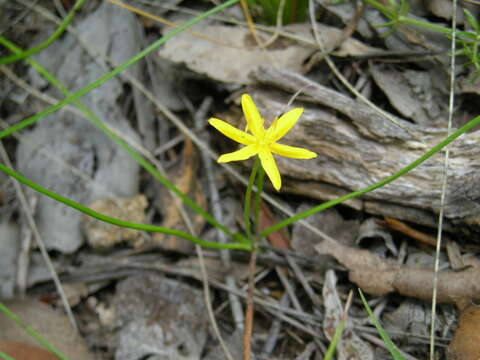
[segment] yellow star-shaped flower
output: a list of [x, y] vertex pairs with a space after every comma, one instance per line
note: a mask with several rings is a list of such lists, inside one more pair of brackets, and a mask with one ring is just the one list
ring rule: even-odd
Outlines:
[[308, 159], [315, 158], [317, 155], [313, 152], [302, 148], [290, 146], [277, 143], [295, 124], [303, 112], [303, 108], [296, 108], [289, 111], [274, 121], [268, 129], [264, 129], [264, 120], [260, 115], [252, 99], [248, 94], [242, 95], [242, 106], [247, 124], [246, 131], [242, 131], [219, 119], [211, 118], [207, 121], [220, 132], [226, 136], [246, 146], [237, 151], [222, 155], [216, 160], [220, 163], [233, 161], [244, 160], [258, 154], [262, 166], [273, 185], [277, 192], [281, 186], [281, 178], [272, 153], [292, 158], [303, 159]]

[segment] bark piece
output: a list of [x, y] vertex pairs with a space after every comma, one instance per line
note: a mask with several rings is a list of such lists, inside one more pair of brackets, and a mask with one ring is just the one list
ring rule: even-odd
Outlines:
[[446, 93], [442, 94], [439, 89], [439, 84], [435, 84], [432, 74], [427, 71], [417, 71], [413, 70], [399, 71], [394, 68], [390, 67], [375, 65], [369, 67], [374, 80], [383, 91], [388, 98], [390, 102], [400, 114], [418, 124], [428, 126], [447, 123], [448, 107], [448, 96]]
[[[411, 130], [423, 143], [413, 139], [411, 134], [379, 115], [364, 104], [314, 82], [307, 78], [289, 71], [263, 67], [255, 76], [262, 84], [270, 86], [268, 92], [261, 89], [254, 90], [252, 94], [265, 119], [271, 119], [286, 111], [287, 97], [271, 91], [272, 85], [293, 93], [301, 89], [307, 103], [291, 105], [292, 107], [304, 105], [305, 111], [293, 130], [284, 137], [285, 143], [306, 148], [317, 153], [319, 157], [309, 160], [294, 160], [278, 157], [277, 161], [281, 172], [284, 176], [285, 189], [294, 189], [295, 193], [324, 200], [333, 197], [326, 193], [328, 188], [340, 189], [338, 193], [360, 189], [378, 182], [409, 164], [446, 137], [446, 130], [415, 125], [398, 118], [402, 126]], [[355, 207], [392, 217], [430, 226], [436, 225], [435, 216], [439, 210], [441, 187], [444, 168], [444, 156], [438, 154], [392, 183], [356, 199]], [[450, 156], [445, 214], [447, 228], [456, 223], [475, 228], [480, 225], [480, 206], [476, 201], [480, 196], [480, 189], [474, 180], [480, 178], [480, 130], [463, 135], [450, 145]], [[295, 178], [295, 182], [289, 181], [289, 176]]]

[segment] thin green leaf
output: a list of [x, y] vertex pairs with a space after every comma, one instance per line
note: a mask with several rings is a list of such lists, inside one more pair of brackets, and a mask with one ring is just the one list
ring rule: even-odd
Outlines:
[[27, 50], [22, 53], [0, 58], [0, 65], [5, 65], [25, 58], [29, 57], [34, 54], [39, 52], [47, 47], [53, 43], [65, 30], [68, 25], [72, 20], [77, 10], [81, 7], [85, 0], [77, 0], [72, 9], [64, 20], [53, 34], [44, 42], [38, 46]]
[[15, 359], [4, 353], [0, 351], [0, 358], [6, 360], [15, 360]]
[[467, 22], [475, 29], [478, 34], [480, 31], [480, 25], [475, 16], [467, 9], [463, 9], [466, 17]]
[[396, 346], [392, 341], [388, 335], [381, 326], [372, 311], [364, 297], [363, 293], [362, 293], [361, 289], [358, 289], [362, 302], [368, 313], [370, 319], [375, 326], [383, 341], [387, 347], [389, 351], [395, 360], [406, 360], [401, 354]]
[[344, 317], [343, 316], [335, 330], [335, 331], [334, 335], [330, 344], [326, 352], [323, 360], [328, 360], [332, 359], [336, 349], [336, 347], [340, 339], [342, 334], [345, 327], [346, 322]]
[[53, 199], [99, 220], [122, 227], [153, 232], [159, 232], [177, 236], [183, 238], [201, 246], [219, 249], [246, 250], [246, 251], [250, 250], [250, 246], [248, 244], [240, 243], [228, 243], [224, 244], [213, 242], [204, 241], [190, 234], [174, 229], [151, 225], [135, 223], [122, 220], [105, 215], [92, 210], [89, 208], [45, 188], [29, 180], [17, 173], [13, 170], [0, 163], [0, 170], [24, 184], [41, 193]]
[[408, 1], [404, 0], [401, 0], [400, 11], [399, 9], [399, 14], [404, 16], [408, 14], [409, 10], [409, 5]]

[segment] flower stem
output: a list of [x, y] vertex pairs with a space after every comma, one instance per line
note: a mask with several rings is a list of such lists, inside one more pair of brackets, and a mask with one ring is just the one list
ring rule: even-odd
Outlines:
[[255, 195], [254, 210], [254, 223], [255, 239], [255, 243], [257, 243], [261, 236], [260, 231], [260, 226], [259, 222], [260, 214], [261, 194], [263, 189], [265, 172], [261, 166], [259, 166], [259, 168], [257, 178], [257, 190]]
[[257, 157], [254, 163], [247, 188], [245, 197], [244, 210], [245, 230], [248, 240], [251, 241], [252, 233], [251, 235], [250, 218], [250, 213], [251, 195], [259, 166], [260, 162], [259, 158]]
[[[251, 173], [258, 172], [256, 179], [257, 190], [255, 194], [254, 207], [254, 228], [255, 236], [253, 240], [252, 248], [250, 258], [248, 274], [249, 274], [248, 281], [248, 290], [246, 302], [247, 307], [246, 311], [243, 341], [243, 360], [249, 360], [251, 351], [251, 337], [253, 325], [254, 309], [254, 304], [253, 300], [255, 285], [255, 281], [256, 263], [258, 244], [261, 238], [260, 226], [259, 222], [260, 216], [261, 195], [263, 188], [265, 172], [261, 166], [260, 167], [258, 157]], [[249, 193], [247, 197], [251, 197]], [[254, 168], [256, 164], [257, 169]]]

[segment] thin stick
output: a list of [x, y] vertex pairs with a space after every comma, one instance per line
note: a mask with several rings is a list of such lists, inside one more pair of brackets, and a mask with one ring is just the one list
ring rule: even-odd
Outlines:
[[[263, 348], [261, 352], [265, 355], [271, 355], [277, 343], [278, 339], [281, 329], [282, 325], [282, 321], [277, 318], [273, 320], [273, 321], [270, 327], [268, 336]], [[289, 294], [285, 292], [280, 301], [281, 306], [289, 306], [290, 301]], [[282, 269], [276, 267], [277, 273], [281, 273]]]
[[[435, 360], [435, 330], [436, 314], [437, 296], [438, 278], [440, 253], [442, 244], [442, 237], [444, 210], [446, 194], [446, 190], [448, 174], [448, 168], [450, 148], [448, 145], [446, 148], [444, 162], [444, 169], [442, 177], [442, 185], [440, 203], [440, 209], [438, 217], [438, 223], [436, 244], [434, 270], [431, 313], [430, 344], [430, 360]], [[450, 135], [452, 126], [452, 122], [454, 107], [455, 66], [456, 40], [456, 24], [457, 0], [453, 0], [452, 5], [452, 27], [451, 50], [450, 79], [449, 107], [448, 114], [448, 121], [447, 134]]]
[[[52, 263], [44, 242], [37, 228], [30, 209], [29, 205], [22, 188], [19, 182], [14, 179], [12, 179], [15, 188], [27, 221], [31, 229], [42, 256], [53, 280], [67, 315], [73, 328], [78, 332], [78, 327], [76, 321], [61, 283], [54, 267]], [[12, 168], [11, 162], [5, 150], [2, 142], [0, 140], [0, 155], [5, 164], [9, 167]]]
[[253, 328], [253, 316], [254, 304], [253, 300], [254, 290], [254, 276], [256, 269], [257, 247], [255, 244], [252, 248], [248, 270], [249, 274], [248, 281], [248, 287], [246, 303], [247, 309], [246, 309], [244, 330], [243, 343], [243, 360], [250, 360], [251, 348], [251, 336]]
[[[27, 287], [29, 264], [30, 266], [30, 255], [33, 236], [32, 228], [28, 224], [28, 220], [26, 219], [26, 215], [23, 215], [22, 227], [21, 232], [21, 244], [20, 249], [17, 260], [16, 283], [17, 291], [21, 297], [25, 296]], [[36, 206], [38, 202], [38, 194], [34, 193], [29, 196], [29, 198], [27, 201], [29, 209], [31, 210], [31, 215], [34, 216], [35, 214]]]

